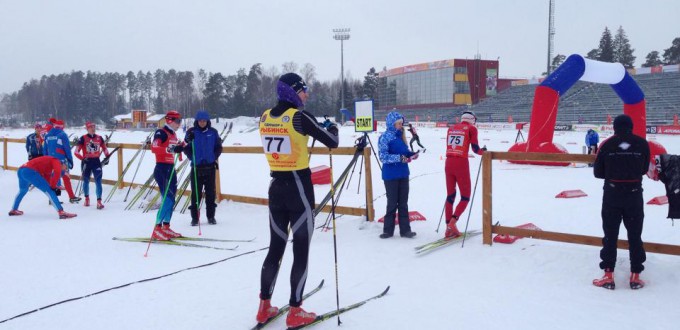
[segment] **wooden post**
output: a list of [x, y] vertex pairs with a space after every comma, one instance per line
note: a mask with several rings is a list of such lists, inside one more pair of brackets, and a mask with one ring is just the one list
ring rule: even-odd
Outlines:
[[363, 151], [363, 156], [365, 164], [365, 181], [366, 197], [367, 217], [367, 221], [374, 221], [375, 213], [373, 202], [372, 172], [371, 171], [371, 147], [365, 147]]
[[222, 200], [221, 185], [220, 172], [219, 168], [217, 169], [216, 170], [215, 177], [216, 197], [216, 203], [218, 203]]
[[8, 149], [7, 151], [8, 146], [8, 142], [6, 138], [2, 138], [3, 140], [3, 169], [7, 170], [8, 168]]
[[483, 153], [482, 160], [482, 176], [483, 182], [482, 187], [483, 199], [482, 204], [483, 202], [483, 244], [490, 245], [492, 244], [492, 166], [493, 152], [488, 151]]
[[[123, 174], [123, 147], [121, 146], [122, 147], [117, 150], [118, 166], [118, 178], [121, 178]], [[121, 185], [120, 183], [119, 189], [124, 189], [122, 188], [126, 185], [125, 184], [124, 180], [121, 180]]]

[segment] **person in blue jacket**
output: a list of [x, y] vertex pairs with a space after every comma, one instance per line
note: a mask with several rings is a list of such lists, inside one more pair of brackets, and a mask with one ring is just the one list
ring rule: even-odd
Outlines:
[[25, 147], [28, 154], [28, 160], [39, 157], [43, 155], [42, 150], [40, 132], [42, 128], [42, 124], [36, 123], [34, 127], [35, 132], [28, 135], [26, 139]]
[[400, 237], [413, 238], [417, 234], [411, 231], [408, 210], [409, 178], [409, 171], [408, 164], [413, 160], [418, 158], [418, 154], [411, 151], [406, 143], [403, 126], [404, 119], [402, 115], [395, 111], [393, 111], [387, 114], [386, 121], [387, 130], [380, 137], [378, 143], [379, 157], [383, 165], [382, 176], [385, 186], [387, 198], [387, 205], [383, 231], [379, 238], [389, 238], [393, 236], [395, 228], [395, 218], [398, 209]]
[[[43, 155], [48, 155], [56, 158], [62, 163], [67, 165], [69, 169], [72, 169], [74, 163], [69, 139], [67, 134], [63, 130], [65, 123], [61, 120], [55, 120], [52, 128], [45, 136]], [[72, 186], [68, 170], [63, 172], [62, 173], [62, 180], [67, 192], [69, 196], [69, 201], [72, 203], [77, 203], [83, 198], [75, 196]]]
[[588, 154], [596, 154], [598, 150], [599, 136], [597, 132], [590, 128], [587, 132], [585, 139], [585, 143], [588, 149]]
[[217, 130], [211, 126], [210, 115], [205, 111], [198, 111], [195, 117], [194, 126], [188, 129], [185, 136], [186, 145], [184, 149], [185, 155], [191, 160], [192, 164], [190, 175], [191, 183], [191, 225], [196, 226], [199, 222], [199, 208], [201, 196], [200, 191], [205, 188], [206, 210], [206, 215], [209, 224], [216, 225], [215, 213], [216, 205], [216, 189], [215, 174], [218, 167], [218, 159], [222, 151], [222, 142]]

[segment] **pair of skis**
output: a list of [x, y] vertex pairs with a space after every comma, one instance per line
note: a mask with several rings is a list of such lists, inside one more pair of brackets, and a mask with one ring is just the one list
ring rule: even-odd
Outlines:
[[443, 238], [415, 247], [415, 254], [424, 254], [440, 248], [445, 246], [460, 242], [465, 239], [477, 236], [483, 233], [479, 230], [472, 230], [465, 233], [460, 236], [453, 238]]
[[[202, 248], [206, 248], [220, 250], [227, 250], [232, 251], [238, 249], [238, 244], [237, 246], [225, 248], [226, 247], [218, 247], [212, 246], [193, 243], [189, 241], [215, 242], [252, 242], [255, 238], [248, 240], [239, 240], [217, 239], [209, 238], [187, 237], [180, 237], [165, 241], [155, 240], [151, 240], [151, 243], [169, 245], [189, 247]], [[117, 237], [113, 237], [113, 240], [123, 241], [130, 242], [134, 242], [149, 243], [149, 238], [139, 237], [125, 238]]]
[[[362, 306], [368, 302], [382, 297], [386, 295], [390, 288], [389, 286], [379, 294], [353, 304], [319, 315], [317, 315], [314, 321], [308, 324], [286, 329], [289, 330], [297, 330], [312, 326], [332, 318], [338, 315]], [[263, 328], [290, 310], [290, 305], [285, 305], [279, 309], [278, 313], [263, 323], [257, 323], [251, 330], [257, 330]], [[303, 296], [303, 300], [305, 300], [320, 290], [324, 284], [324, 279], [318, 286]]]

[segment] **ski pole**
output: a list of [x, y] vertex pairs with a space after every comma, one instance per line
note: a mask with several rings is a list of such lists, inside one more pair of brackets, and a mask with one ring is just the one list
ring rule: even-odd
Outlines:
[[197, 179], [197, 172], [195, 154], [194, 140], [192, 139], [191, 143], [192, 147], [192, 164], [193, 170], [194, 186], [191, 193], [195, 195], [196, 206], [195, 204], [197, 218], [198, 222], [199, 231], [198, 234], [200, 236], [202, 235], [200, 219], [200, 214], [199, 195]]
[[338, 267], [337, 242], [336, 227], [335, 206], [336, 208], [334, 197], [335, 193], [335, 189], [333, 184], [333, 168], [332, 153], [332, 149], [329, 149], [330, 174], [331, 184], [331, 210], [333, 226], [333, 240], [334, 248], [335, 270], [336, 294], [336, 301], [338, 322], [338, 326], [342, 324], [340, 317], [339, 290]]
[[470, 204], [470, 207], [468, 211], [468, 215], [465, 228], [463, 235], [463, 239], [462, 241], [461, 248], [464, 247], [465, 240], [468, 228], [468, 226], [469, 222], [475, 195], [478, 181], [481, 170], [482, 162], [480, 159], [480, 162], [476, 179]]
[[440, 218], [436, 232], [437, 234], [439, 231], [439, 229], [443, 218], [446, 205], [446, 200], [443, 209], [442, 207], [442, 211], [440, 217]]
[[308, 157], [308, 161], [311, 160], [312, 152], [313, 147], [314, 149], [314, 145], [316, 141], [316, 140], [314, 137], [312, 144], [310, 148], [310, 151]]
[[147, 149], [144, 149], [142, 152], [140, 159], [140, 160], [133, 175], [133, 177], [127, 192], [125, 198], [124, 197], [124, 202], [126, 202], [132, 187], [133, 187], [136, 176], [141, 165]]
[[154, 224], [154, 228], [151, 235], [149, 239], [149, 241], [144, 257], [148, 257], [148, 252], [150, 248], [152, 240], [153, 240], [153, 232], [154, 232], [156, 228], [155, 227], [159, 222], [161, 214], [162, 210], [163, 212], [163, 207], [167, 197], [167, 194], [169, 190], [169, 186], [171, 185], [172, 179], [175, 174], [175, 168], [179, 154], [176, 154], [174, 160], [172, 169], [166, 185], [165, 190], [161, 204], [156, 216], [156, 220]]

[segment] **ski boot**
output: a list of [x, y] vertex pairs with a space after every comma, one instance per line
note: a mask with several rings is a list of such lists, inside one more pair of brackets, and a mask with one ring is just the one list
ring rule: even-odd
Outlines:
[[75, 196], [71, 198], [69, 198], [69, 202], [73, 204], [76, 203], [77, 203], [83, 198]]
[[287, 318], [286, 323], [288, 328], [293, 328], [309, 324], [315, 321], [317, 315], [314, 313], [307, 312], [300, 307], [295, 307], [291, 306]]
[[447, 223], [447, 227], [445, 233], [445, 238], [449, 238], [450, 239], [455, 238], [461, 236], [461, 234], [456, 225], [457, 221], [458, 221], [458, 217], [454, 215], [451, 218]]
[[[607, 289], [612, 290], [616, 289], [615, 288], [615, 284], [613, 274], [613, 269], [604, 269], [605, 272], [603, 277], [598, 279], [594, 279], [593, 281], [593, 285]], [[631, 288], [633, 285], [633, 278], [631, 275]], [[636, 277], [638, 280], [640, 279]]]
[[192, 219], [191, 222], [191, 226], [198, 226], [199, 222], [199, 220], [197, 219]]
[[179, 233], [175, 232], [171, 229], [170, 228], [170, 224], [168, 223], [163, 223], [161, 230], [162, 230], [166, 237], [167, 236], [169, 238], [174, 238], [181, 237], [183, 236]]
[[156, 225], [151, 237], [154, 240], [162, 241], [166, 241], [170, 239], [164, 232], [162, 229], [161, 225]]
[[277, 307], [271, 306], [270, 301], [269, 299], [265, 300], [261, 299], [257, 314], [256, 319], [258, 323], [265, 323], [271, 318], [277, 315], [279, 310]]
[[634, 290], [640, 289], [644, 287], [645, 286], [645, 282], [639, 278], [640, 273], [631, 273], [630, 280], [630, 288]]
[[90, 203], [89, 196], [85, 196], [84, 204], [82, 204], [86, 207], [89, 207], [90, 205]]
[[23, 211], [17, 210], [12, 210], [10, 211], [9, 212], [9, 216], [18, 216], [23, 215]]
[[65, 212], [66, 211], [62, 210], [58, 212], [58, 214], [60, 219], [64, 219], [73, 218], [77, 216], [77, 214]]
[[208, 224], [212, 225], [216, 225], [216, 219], [214, 218], [209, 218], [208, 220]]
[[97, 199], [97, 209], [100, 210], [104, 208], [104, 204], [103, 206], [102, 201], [101, 199]]

